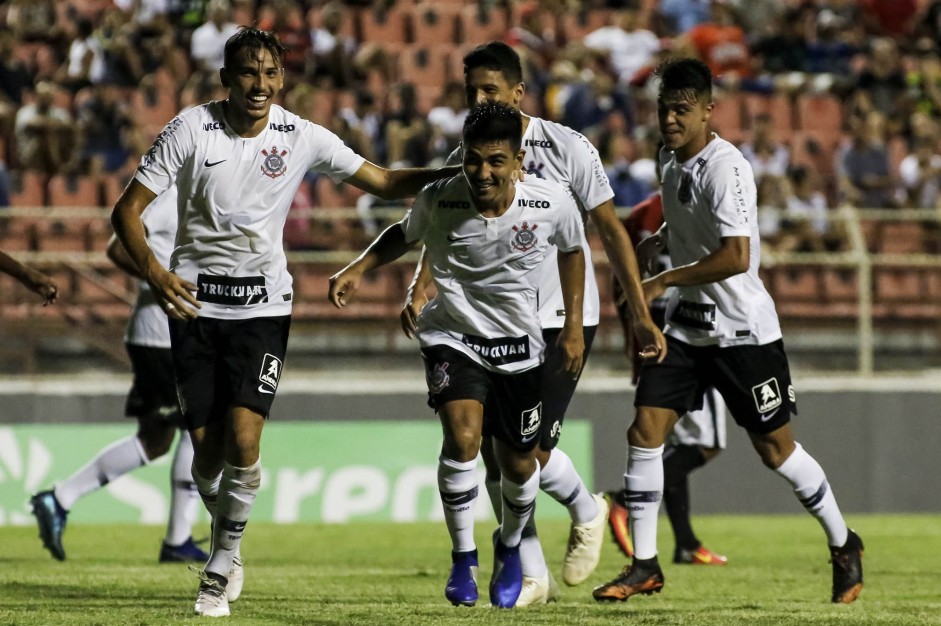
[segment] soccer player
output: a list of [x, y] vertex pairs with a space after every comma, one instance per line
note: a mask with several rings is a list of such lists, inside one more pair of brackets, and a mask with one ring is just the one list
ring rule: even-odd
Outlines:
[[0, 251], [0, 271], [14, 278], [26, 287], [43, 298], [43, 307], [55, 302], [58, 296], [58, 287], [50, 277], [17, 261], [2, 251]]
[[362, 255], [331, 279], [330, 300], [340, 308], [348, 302], [365, 272], [400, 257], [413, 245], [423, 240], [437, 293], [418, 321], [417, 334], [425, 364], [430, 406], [437, 412], [445, 434], [438, 465], [438, 484], [452, 544], [452, 569], [444, 594], [453, 605], [472, 605], [477, 602], [477, 550], [474, 541], [474, 507], [478, 491], [476, 464], [484, 428], [492, 434], [494, 453], [502, 472], [502, 523], [494, 537], [494, 573], [490, 585], [491, 605], [507, 608], [516, 605], [523, 583], [519, 551], [525, 525], [530, 517], [539, 488], [540, 465], [535, 455], [543, 420], [541, 391], [544, 343], [537, 312], [539, 277], [553, 247], [568, 315], [558, 337], [561, 367], [570, 379], [579, 376], [584, 348], [581, 316], [584, 280], [583, 226], [570, 196], [557, 184], [532, 177], [515, 184], [513, 179], [522, 162], [522, 115], [513, 107], [491, 102], [471, 110], [463, 127], [463, 175], [431, 184], [419, 194], [412, 209], [401, 222], [388, 228]]
[[[693, 532], [689, 510], [690, 503], [688, 474], [719, 454], [726, 446], [726, 407], [721, 395], [711, 386], [706, 392], [702, 409], [690, 411], [679, 419], [670, 435], [663, 454], [664, 468], [664, 482], [663, 499], [674, 536], [675, 546], [673, 562], [678, 564], [725, 565], [728, 558], [706, 548]], [[623, 223], [632, 241], [635, 245], [658, 230], [663, 223], [662, 196], [659, 191], [635, 206]], [[633, 552], [628, 523], [629, 516], [623, 490], [606, 493], [610, 508], [608, 523], [618, 547], [626, 557], [631, 557]], [[624, 331], [625, 352], [633, 367], [633, 381], [636, 385], [641, 364], [633, 334], [632, 323], [618, 282], [614, 278], [612, 287], [617, 312]], [[652, 317], [659, 327], [664, 328], [666, 308], [672, 287], [649, 304]], [[652, 274], [657, 274], [671, 267], [668, 253], [664, 248], [655, 258]]]
[[[193, 480], [214, 521], [210, 557], [201, 576], [194, 612], [207, 616], [229, 616], [229, 602], [240, 596], [244, 573], [238, 547], [261, 481], [260, 438], [281, 375], [289, 329], [293, 294], [282, 242], [282, 233], [291, 200], [308, 169], [323, 173], [384, 198], [412, 196], [426, 183], [458, 170], [386, 170], [366, 161], [343, 144], [336, 135], [273, 104], [284, 83], [283, 46], [273, 33], [244, 27], [226, 42], [220, 77], [229, 97], [191, 108], [173, 119], [157, 138], [111, 213], [115, 232], [170, 319], [171, 351], [182, 410], [194, 444]], [[177, 186], [179, 223], [169, 269], [161, 264], [147, 244], [140, 215], [155, 197], [172, 186]]]
[[[123, 475], [149, 463], [169, 452], [177, 429], [182, 429], [171, 467], [171, 496], [167, 529], [158, 558], [160, 562], [205, 562], [208, 556], [192, 539], [191, 530], [196, 517], [199, 499], [191, 474], [193, 450], [189, 435], [184, 429], [174, 381], [167, 318], [146, 282], [141, 281], [138, 297], [130, 317], [125, 336], [125, 347], [131, 360], [134, 378], [126, 403], [125, 414], [138, 420], [138, 432], [115, 442], [103, 449], [92, 460], [54, 488], [36, 493], [30, 500], [44, 546], [60, 561], [66, 558], [62, 540], [68, 513], [77, 501]], [[171, 187], [149, 206], [142, 217], [149, 244], [161, 264], [169, 263], [177, 224], [175, 188]], [[119, 268], [140, 279], [142, 275], [114, 236], [106, 249], [109, 257]]]
[[629, 428], [625, 493], [630, 505], [634, 547], [633, 561], [614, 580], [593, 590], [596, 601], [623, 601], [638, 593], [649, 594], [660, 591], [665, 581], [656, 555], [657, 517], [664, 484], [663, 442], [680, 415], [697, 407], [704, 389], [713, 385], [723, 397], [735, 421], [746, 430], [763, 463], [785, 479], [809, 513], [815, 517], [825, 530], [833, 567], [832, 602], [851, 603], [862, 589], [862, 540], [846, 525], [822, 467], [794, 439], [789, 415], [796, 412], [796, 401], [774, 303], [758, 277], [760, 246], [757, 225], [756, 188], [749, 164], [735, 147], [710, 131], [709, 120], [713, 108], [711, 71], [700, 60], [676, 59], [659, 67], [658, 120], [665, 147], [661, 151], [664, 225], [638, 247], [637, 254], [642, 266], [667, 245], [673, 267], [643, 281], [646, 298], [653, 301], [669, 287], [676, 287], [667, 307], [668, 356], [662, 363], [644, 363], [635, 396], [636, 417]]
[[[540, 464], [540, 488], [568, 508], [572, 523], [563, 566], [563, 580], [569, 585], [581, 584], [597, 566], [604, 537], [607, 504], [603, 498], [590, 493], [565, 452], [557, 447], [565, 414], [579, 380], [563, 375], [557, 338], [570, 310], [563, 306], [559, 278], [554, 270], [554, 251], [550, 250], [539, 288], [539, 317], [547, 352], [542, 388], [543, 418], [537, 454]], [[664, 358], [666, 347], [664, 338], [649, 316], [640, 285], [640, 275], [630, 241], [614, 210], [613, 193], [596, 149], [579, 133], [560, 124], [523, 114], [524, 167], [528, 178], [548, 179], [562, 185], [596, 226], [619, 281], [627, 287], [627, 299], [639, 342], [648, 357]], [[469, 108], [487, 102], [502, 102], [518, 110], [525, 93], [520, 58], [509, 45], [493, 41], [475, 48], [464, 57], [464, 78]], [[521, 550], [525, 585], [517, 606], [541, 604], [558, 598], [558, 589], [549, 573], [533, 522], [526, 529]], [[583, 237], [582, 246], [586, 261], [583, 330], [587, 357], [599, 320], [599, 298], [588, 242]], [[428, 282], [426, 266], [422, 263], [410, 288], [401, 321], [406, 334], [413, 332], [427, 299], [423, 289]], [[481, 452], [487, 467], [486, 487], [496, 515], [500, 515], [499, 469], [490, 452], [492, 446], [484, 445]], [[460, 147], [448, 162], [460, 157]]]

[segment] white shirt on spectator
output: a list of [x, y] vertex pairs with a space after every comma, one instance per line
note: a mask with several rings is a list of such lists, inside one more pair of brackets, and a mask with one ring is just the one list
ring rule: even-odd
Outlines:
[[584, 39], [584, 44], [590, 49], [603, 51], [608, 54], [610, 64], [622, 83], [629, 83], [636, 72], [646, 66], [651, 60], [660, 47], [659, 39], [650, 31], [639, 29], [632, 32], [628, 32], [617, 26], [605, 26], [587, 35]]
[[233, 23], [224, 23], [220, 29], [214, 22], [207, 22], [194, 30], [191, 39], [191, 57], [201, 65], [203, 69], [216, 70], [224, 66], [224, 46], [227, 40], [238, 31], [238, 25]]

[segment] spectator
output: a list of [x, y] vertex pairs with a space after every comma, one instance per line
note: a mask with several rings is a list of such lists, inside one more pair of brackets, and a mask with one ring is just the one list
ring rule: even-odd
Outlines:
[[778, 250], [798, 252], [819, 252], [840, 250], [846, 240], [842, 228], [842, 223], [830, 220], [827, 200], [820, 188], [820, 179], [814, 170], [803, 166], [797, 166], [788, 171], [788, 184], [783, 187], [787, 195], [781, 227], [782, 233], [778, 246]]
[[910, 109], [908, 102], [908, 88], [900, 62], [897, 45], [890, 38], [879, 38], [872, 41], [867, 57], [867, 66], [858, 76], [855, 89], [852, 95], [850, 106], [850, 110], [864, 117], [868, 112], [878, 111], [885, 115], [891, 133], [896, 134], [904, 128]]
[[509, 29], [504, 37], [504, 42], [514, 48], [528, 64], [533, 65], [544, 72], [555, 57], [558, 38], [554, 30], [547, 26], [546, 16], [549, 12], [541, 2], [531, 0], [521, 4], [515, 14], [519, 21]]
[[[599, 73], [591, 77], [590, 81], [574, 83], [565, 102], [562, 119], [562, 124], [594, 138], [598, 131], [610, 116], [620, 115], [626, 120], [628, 127], [632, 125], [633, 116], [626, 93], [618, 87], [610, 76]], [[637, 202], [626, 205], [633, 206]]]
[[55, 43], [62, 34], [57, 24], [56, 4], [54, 0], [11, 0], [6, 10], [6, 27], [10, 28], [16, 40], [20, 42], [32, 42]]
[[121, 171], [131, 158], [144, 152], [147, 146], [139, 125], [132, 114], [127, 101], [118, 87], [105, 83], [99, 83], [92, 87], [92, 94], [81, 102], [76, 113], [78, 130], [81, 142], [80, 165], [85, 172], [92, 174], [103, 172], [111, 173]]
[[53, 104], [57, 87], [53, 82], [44, 81], [37, 84], [35, 92], [35, 102], [22, 106], [16, 114], [14, 129], [21, 168], [25, 170], [38, 171], [51, 175], [59, 173], [70, 167], [74, 153], [76, 135], [72, 118], [68, 111]]
[[613, 135], [605, 142], [598, 146], [603, 149], [603, 160], [605, 164], [605, 173], [610, 182], [614, 195], [613, 203], [618, 207], [631, 207], [646, 199], [655, 190], [648, 182], [635, 176], [631, 169], [630, 155], [631, 151], [629, 138], [624, 135]]
[[371, 92], [362, 87], [354, 93], [354, 106], [341, 108], [338, 114], [337, 133], [351, 149], [373, 162], [381, 161], [380, 157], [385, 151], [385, 140], [381, 131], [382, 127], [382, 118], [376, 107], [375, 100]]
[[907, 74], [906, 81], [909, 87], [909, 96], [914, 110], [937, 118], [941, 117], [941, 64], [935, 42], [929, 37], [921, 37], [916, 41], [914, 50], [915, 54], [914, 65]]
[[711, 0], [661, 0], [659, 4], [659, 14], [665, 18], [671, 28], [670, 35], [682, 35], [697, 25], [707, 22], [709, 18]]
[[413, 84], [406, 82], [394, 84], [390, 89], [386, 104], [386, 112], [383, 122], [387, 151], [386, 158], [392, 168], [405, 167], [422, 167], [428, 160], [428, 147], [427, 143], [428, 127], [423, 114], [418, 110], [416, 92]]
[[815, 88], [819, 91], [831, 90], [839, 94], [845, 93], [851, 88], [854, 74], [852, 63], [859, 50], [858, 46], [853, 42], [851, 34], [852, 22], [831, 10], [825, 9], [819, 12], [815, 20], [807, 29], [807, 71], [812, 74]]
[[752, 139], [740, 146], [741, 153], [751, 165], [756, 181], [760, 182], [765, 175], [781, 177], [786, 175], [790, 157], [788, 148], [773, 138], [771, 118], [768, 114], [760, 113], [754, 117], [752, 125]]
[[933, 209], [941, 207], [939, 189], [941, 185], [941, 155], [938, 154], [936, 137], [925, 137], [918, 140], [913, 151], [902, 159], [899, 168], [899, 175], [906, 192], [906, 205], [911, 208], [920, 208]]
[[460, 144], [464, 121], [468, 113], [464, 84], [460, 81], [452, 81], [445, 86], [440, 105], [433, 108], [429, 111], [427, 119], [431, 130], [430, 146], [433, 157], [439, 159], [442, 166], [449, 154]]
[[750, 51], [761, 70], [771, 77], [779, 90], [796, 90], [803, 85], [806, 79], [807, 63], [807, 43], [805, 37], [808, 19], [815, 19], [815, 13], [812, 8], [806, 7], [793, 8], [775, 16], [767, 25], [751, 46]]
[[860, 208], [886, 208], [894, 205], [894, 183], [890, 171], [886, 140], [885, 117], [880, 112], [872, 111], [868, 115], [851, 120], [851, 139], [837, 150], [836, 167], [841, 200]]
[[658, 37], [648, 30], [640, 28], [640, 13], [635, 7], [619, 11], [617, 25], [605, 26], [588, 34], [584, 39], [584, 44], [590, 49], [604, 56], [609, 67], [622, 85], [629, 85], [637, 72], [649, 64], [660, 47]]
[[781, 247], [783, 240], [782, 221], [789, 191], [787, 187], [787, 179], [783, 177], [766, 176], [757, 185], [757, 218], [760, 238], [763, 246], [767, 245], [771, 249], [777, 250]]
[[[347, 16], [342, 4], [336, 1], [325, 3], [319, 13], [319, 24], [311, 27], [311, 40], [313, 59], [313, 67], [307, 78], [312, 82], [327, 81], [331, 87], [346, 88], [352, 83], [354, 76], [354, 58], [357, 52], [357, 41], [342, 34], [343, 23]], [[308, 22], [317, 22], [318, 13], [312, 11], [308, 17]]]
[[231, 21], [231, 6], [228, 0], [211, 0], [207, 7], [207, 21], [193, 31], [190, 47], [190, 55], [197, 70], [215, 73], [223, 66], [223, 53], [225, 41], [237, 31], [238, 25]]
[[80, 19], [76, 26], [77, 32], [69, 47], [67, 60], [59, 75], [59, 82], [74, 92], [99, 82], [105, 78], [106, 71], [105, 52], [99, 40], [94, 33], [94, 23], [88, 19]]
[[312, 36], [306, 22], [304, 11], [300, 4], [292, 0], [278, 0], [272, 4], [267, 6], [271, 8], [274, 15], [273, 23], [270, 28], [264, 25], [260, 18], [259, 23], [261, 29], [274, 31], [285, 46], [284, 69], [288, 76], [288, 81], [292, 83], [306, 75], [310, 64], [312, 68], [314, 58]]

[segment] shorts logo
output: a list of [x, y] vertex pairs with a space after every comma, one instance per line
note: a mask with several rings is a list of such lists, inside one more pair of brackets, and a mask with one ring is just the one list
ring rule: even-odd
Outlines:
[[772, 378], [751, 388], [758, 412], [763, 414], [771, 411], [781, 406], [783, 400], [778, 383], [776, 378]]
[[265, 175], [273, 179], [281, 176], [286, 173], [286, 162], [283, 157], [287, 154], [287, 150], [283, 150], [279, 152], [276, 146], [272, 146], [270, 151], [263, 149], [261, 151], [265, 158], [261, 167], [261, 172]]
[[793, 385], [788, 385], [788, 396], [789, 400], [792, 404], [796, 404], [796, 394]]
[[450, 378], [447, 372], [449, 366], [448, 362], [435, 364], [433, 371], [427, 376], [427, 382], [429, 390], [432, 394], [437, 394], [444, 390], [449, 384]]
[[550, 436], [554, 439], [560, 438], [561, 428], [561, 424], [557, 419], [552, 425], [550, 432]]
[[259, 376], [261, 383], [258, 388], [258, 392], [272, 394], [277, 388], [282, 367], [282, 361], [273, 355], [266, 353], [264, 356]]
[[523, 411], [521, 415], [521, 433], [524, 442], [531, 441], [538, 432], [541, 424], [541, 408], [542, 404], [541, 402], [531, 409]]
[[511, 244], [513, 248], [521, 252], [526, 252], [533, 248], [538, 243], [538, 239], [533, 232], [538, 228], [538, 224], [533, 224], [531, 228], [525, 220], [521, 225], [516, 225], [512, 226], [512, 230], [516, 233]]

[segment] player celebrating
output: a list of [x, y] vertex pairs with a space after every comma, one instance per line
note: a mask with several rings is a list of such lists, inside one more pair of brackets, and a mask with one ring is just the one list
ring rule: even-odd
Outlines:
[[[363, 160], [332, 133], [273, 104], [284, 83], [283, 46], [273, 33], [244, 27], [226, 42], [220, 77], [229, 97], [195, 107], [174, 118], [158, 137], [115, 206], [111, 219], [116, 233], [170, 318], [171, 347], [178, 391], [194, 447], [193, 479], [213, 520], [212, 549], [200, 582], [194, 612], [207, 616], [229, 616], [229, 603], [241, 594], [243, 573], [239, 547], [261, 480], [260, 437], [280, 380], [288, 336], [293, 295], [283, 247], [283, 227], [295, 192], [308, 170], [324, 173], [386, 199], [415, 194], [425, 183], [456, 172], [455, 167], [444, 170], [386, 170]], [[179, 192], [179, 226], [168, 272], [157, 260], [146, 242], [139, 214], [159, 194], [175, 184]]]
[[[564, 417], [578, 380], [562, 375], [562, 357], [557, 340], [570, 310], [563, 305], [559, 278], [553, 270], [555, 250], [550, 250], [539, 288], [539, 317], [547, 350], [542, 387], [543, 429], [539, 436], [540, 488], [568, 508], [572, 524], [563, 566], [563, 581], [574, 586], [586, 580], [599, 562], [608, 507], [604, 499], [589, 492], [567, 454], [557, 447]], [[613, 193], [595, 148], [579, 133], [556, 123], [522, 114], [526, 177], [546, 179], [562, 185], [596, 226], [619, 281], [627, 287], [627, 298], [640, 345], [647, 346], [645, 356], [665, 356], [666, 345], [664, 338], [649, 316], [640, 286], [639, 272], [631, 244], [614, 210]], [[511, 47], [501, 42], [489, 42], [470, 51], [464, 58], [465, 85], [469, 108], [487, 102], [501, 102], [518, 110], [525, 93], [520, 58]], [[527, 528], [521, 550], [525, 583], [517, 607], [545, 603], [557, 598], [558, 590], [548, 570], [533, 521]], [[582, 247], [586, 261], [583, 316], [586, 357], [599, 322], [600, 302], [587, 240], [583, 238]], [[420, 267], [410, 288], [402, 318], [403, 327], [408, 335], [414, 330], [426, 300], [427, 268]], [[484, 445], [481, 452], [487, 467], [486, 487], [496, 515], [500, 515], [500, 471], [490, 452], [492, 446]], [[448, 162], [461, 158], [459, 148]]]
[[677, 287], [667, 307], [667, 339], [670, 351], [663, 363], [646, 363], [642, 368], [635, 398], [636, 416], [628, 431], [628, 454], [625, 490], [630, 507], [634, 546], [633, 562], [618, 577], [593, 591], [596, 601], [623, 601], [638, 593], [649, 594], [661, 590], [664, 581], [656, 550], [657, 518], [664, 481], [662, 457], [664, 440], [680, 415], [695, 407], [704, 389], [712, 385], [721, 393], [737, 423], [745, 428], [764, 464], [786, 479], [805, 508], [820, 522], [827, 536], [833, 569], [832, 602], [851, 603], [862, 589], [862, 540], [846, 525], [822, 468], [793, 438], [790, 415], [797, 407], [774, 303], [758, 277], [759, 251], [755, 182], [749, 164], [734, 146], [709, 130], [712, 101], [712, 76], [707, 66], [695, 59], [676, 59], [659, 67], [658, 119], [664, 143], [661, 155], [665, 225], [637, 248], [642, 265], [668, 245], [673, 267], [644, 281], [643, 287], [649, 301], [661, 295], [669, 287]]
[[[170, 448], [176, 431], [183, 426], [174, 380], [167, 318], [146, 282], [141, 280], [139, 293], [127, 327], [125, 345], [134, 373], [133, 383], [127, 399], [125, 414], [138, 420], [138, 432], [109, 445], [87, 464], [54, 488], [37, 493], [30, 500], [44, 545], [57, 560], [64, 560], [66, 556], [62, 541], [68, 513], [78, 500], [121, 476], [166, 454]], [[171, 467], [171, 495], [167, 529], [159, 556], [159, 562], [205, 562], [209, 556], [194, 543], [191, 534], [199, 499], [191, 472], [193, 449], [189, 434], [182, 429]], [[177, 224], [175, 187], [155, 199], [142, 216], [148, 242], [161, 265], [169, 262]], [[109, 258], [124, 271], [139, 278], [141, 274], [115, 237], [111, 239], [107, 251]]]
[[581, 316], [584, 280], [583, 227], [572, 200], [557, 184], [532, 178], [514, 185], [512, 178], [522, 163], [522, 120], [519, 110], [494, 102], [471, 110], [463, 129], [463, 175], [435, 183], [422, 190], [404, 221], [387, 229], [361, 256], [331, 279], [330, 301], [344, 307], [365, 272], [402, 256], [415, 242], [424, 241], [437, 294], [420, 317], [417, 333], [425, 363], [430, 405], [438, 414], [445, 432], [437, 476], [446, 521], [452, 540], [452, 569], [444, 595], [455, 605], [474, 605], [478, 597], [476, 575], [478, 560], [473, 534], [474, 506], [478, 492], [476, 466], [485, 421], [502, 474], [502, 523], [495, 537], [494, 574], [489, 588], [492, 605], [512, 608], [519, 598], [523, 580], [518, 547], [538, 494], [540, 469], [535, 453], [542, 425], [541, 385], [544, 344], [537, 313], [539, 277], [551, 247], [556, 246], [563, 301], [568, 314], [558, 337], [562, 366], [567, 376], [575, 379], [581, 370], [584, 345]]

